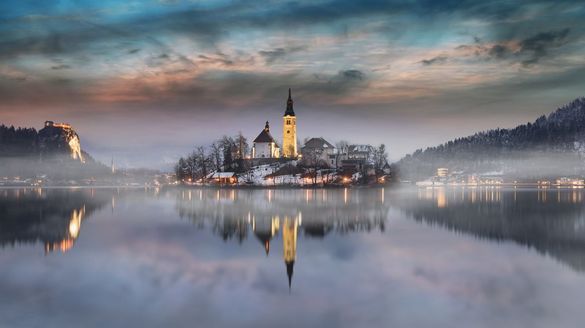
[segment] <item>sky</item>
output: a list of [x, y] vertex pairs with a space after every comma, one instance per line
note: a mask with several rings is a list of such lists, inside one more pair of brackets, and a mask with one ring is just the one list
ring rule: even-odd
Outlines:
[[512, 127], [535, 119], [585, 94], [585, 3], [574, 1], [467, 1], [463, 0], [359, 1], [273, 1], [269, 0], [223, 1], [170, 0], [162, 1], [47, 1], [5, 0], [0, 3], [0, 124], [41, 128], [45, 119], [71, 123], [80, 135], [82, 147], [99, 160], [109, 163], [112, 157], [119, 166], [165, 168], [198, 145], [205, 145], [224, 135], [234, 135], [241, 132], [252, 141], [269, 120], [272, 134], [280, 141], [288, 88], [292, 88], [299, 140], [320, 135], [333, 143], [344, 139], [353, 143], [385, 144], [393, 161], [408, 153], [485, 129]]

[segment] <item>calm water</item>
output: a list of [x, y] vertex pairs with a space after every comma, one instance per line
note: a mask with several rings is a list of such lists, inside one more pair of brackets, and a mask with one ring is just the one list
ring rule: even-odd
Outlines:
[[136, 190], [96, 189], [0, 190], [0, 327], [391, 327], [582, 327], [585, 317], [585, 190], [575, 189], [542, 191], [493, 189], [386, 190], [382, 189], [320, 190]]

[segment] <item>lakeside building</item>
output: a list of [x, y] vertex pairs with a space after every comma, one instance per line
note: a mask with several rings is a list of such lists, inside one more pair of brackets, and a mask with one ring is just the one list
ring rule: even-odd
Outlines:
[[440, 177], [447, 177], [449, 173], [449, 169], [447, 168], [438, 168], [437, 171], [437, 176]]
[[337, 150], [334, 145], [333, 145], [320, 136], [315, 138], [311, 138], [307, 140], [301, 149], [302, 158], [316, 162], [327, 163], [328, 166], [332, 167], [336, 167], [336, 160]]

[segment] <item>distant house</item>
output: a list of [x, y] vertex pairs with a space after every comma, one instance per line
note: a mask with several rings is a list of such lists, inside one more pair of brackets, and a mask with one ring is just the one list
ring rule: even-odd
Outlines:
[[341, 167], [345, 172], [345, 170], [356, 171], [362, 171], [365, 167], [367, 162], [363, 159], [345, 159], [341, 161]]
[[267, 120], [265, 127], [256, 138], [253, 142], [252, 155], [253, 158], [276, 158], [280, 157], [280, 149], [276, 142], [270, 133], [269, 124]]
[[374, 162], [375, 148], [370, 145], [349, 145], [347, 152], [347, 159], [355, 159], [364, 160], [367, 164], [371, 164]]
[[219, 184], [234, 184], [238, 182], [237, 177], [235, 173], [233, 172], [217, 172], [210, 174], [208, 178], [212, 182]]
[[350, 145], [344, 150], [342, 155], [338, 157], [341, 159], [341, 167], [343, 170], [358, 171], [362, 171], [367, 168], [371, 168], [374, 164], [375, 152], [375, 148], [370, 145], [355, 145]]
[[305, 160], [314, 161], [318, 161], [322, 162], [327, 163], [328, 166], [335, 167], [336, 163], [335, 156], [337, 152], [336, 148], [330, 143], [320, 136], [316, 138], [312, 138], [307, 141], [306, 142], [301, 149], [302, 156]]

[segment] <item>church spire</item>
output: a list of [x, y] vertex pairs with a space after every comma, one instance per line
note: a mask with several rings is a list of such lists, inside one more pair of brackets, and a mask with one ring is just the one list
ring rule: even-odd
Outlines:
[[289, 291], [291, 290], [292, 280], [294, 264], [295, 261], [293, 260], [289, 262], [285, 262], [287, 271], [288, 281]]
[[294, 110], [293, 107], [293, 102], [291, 94], [291, 90], [289, 87], [289, 93], [287, 101], [287, 105], [286, 110], [284, 116], [295, 116]]

